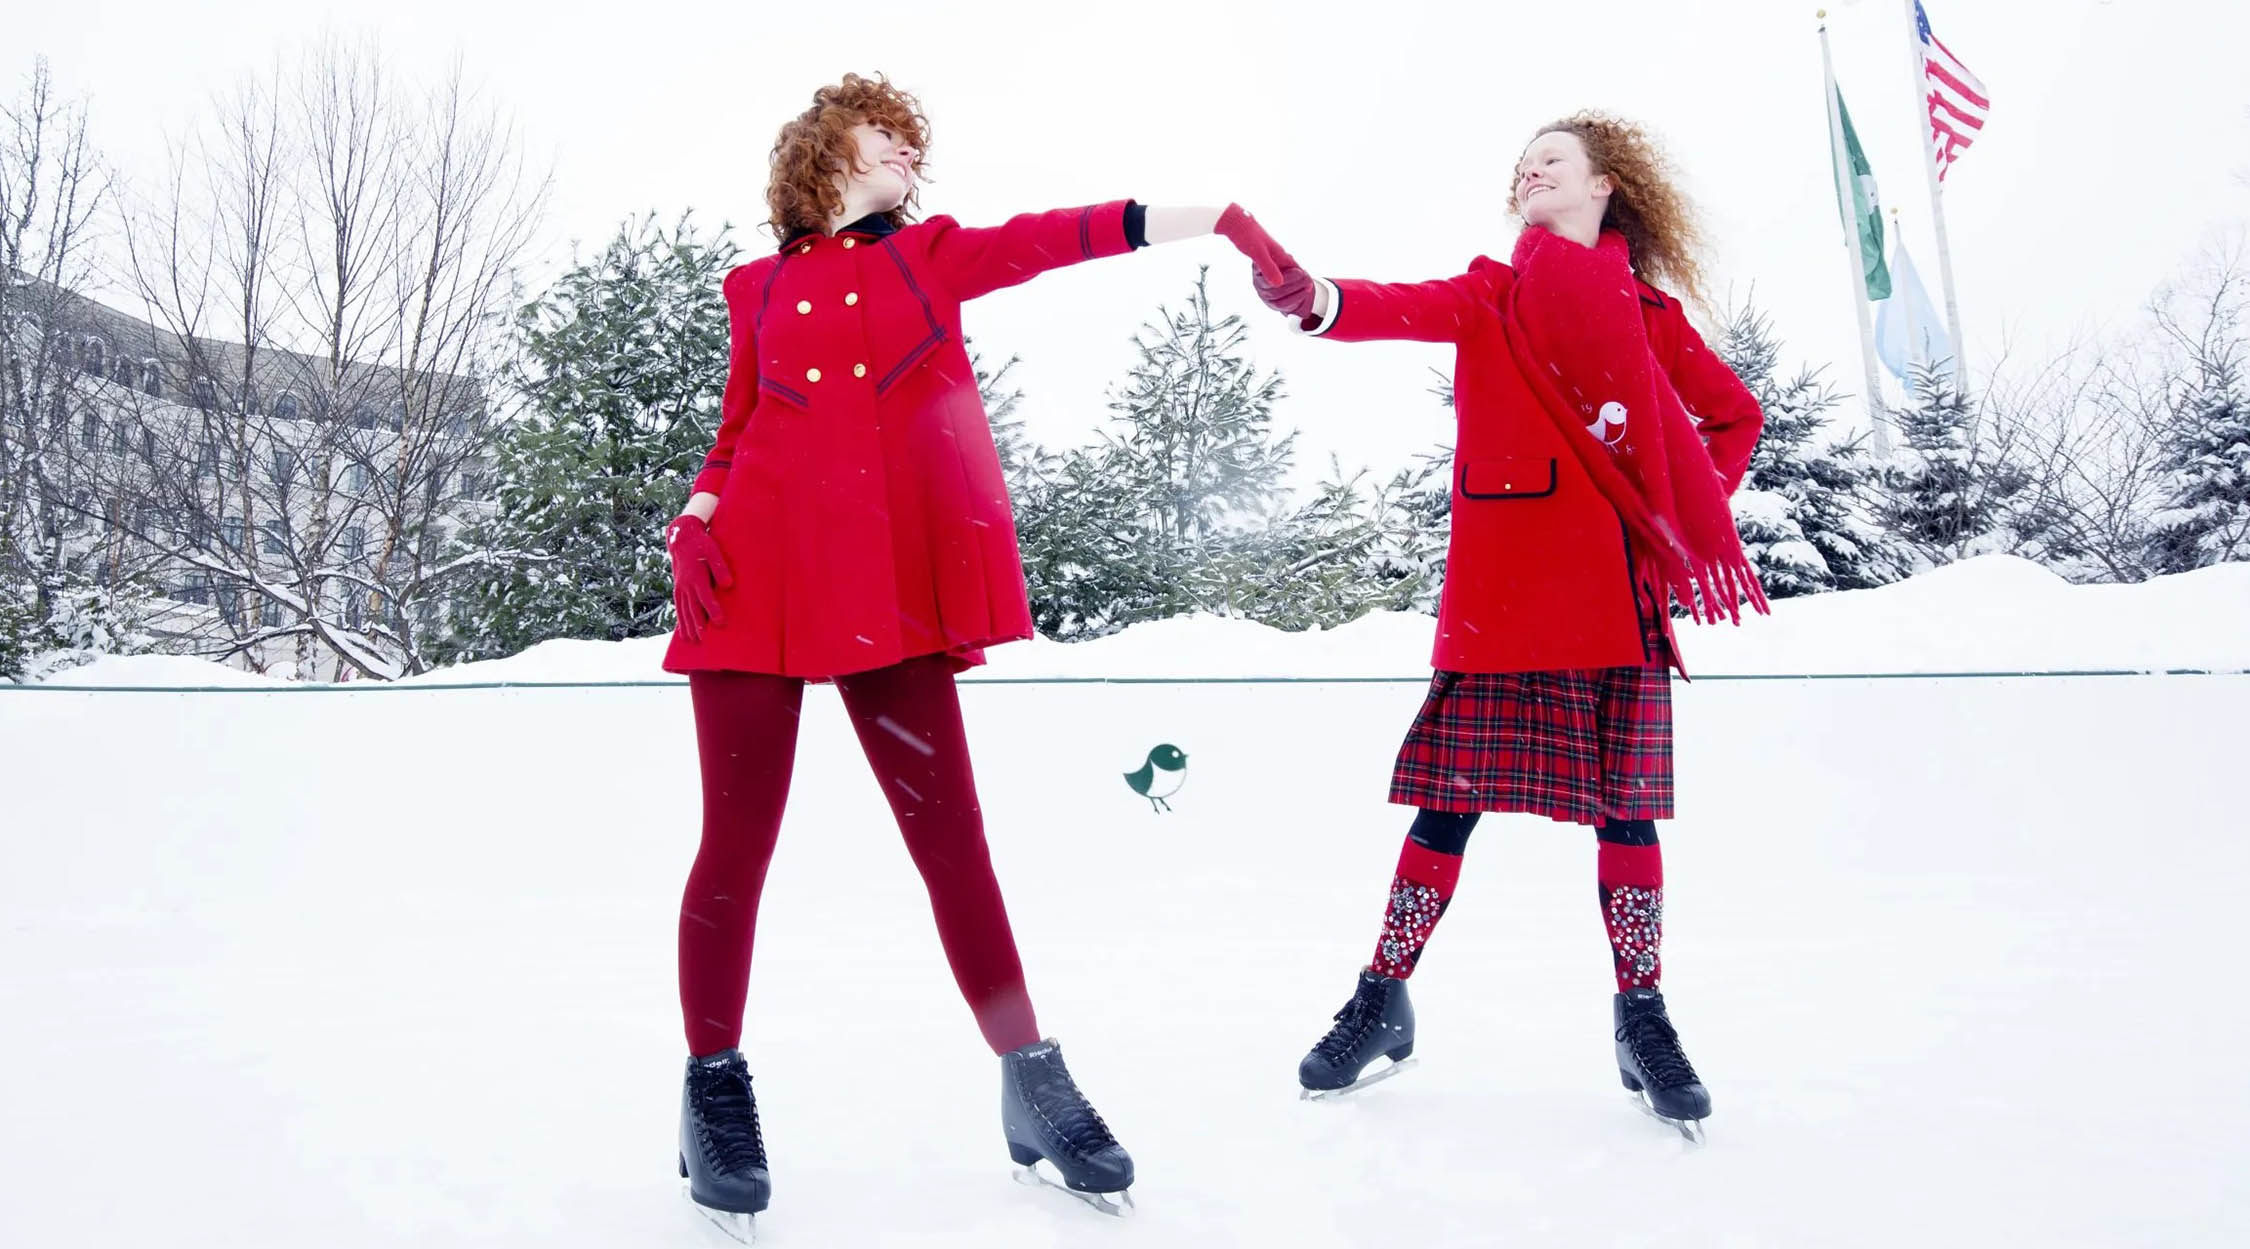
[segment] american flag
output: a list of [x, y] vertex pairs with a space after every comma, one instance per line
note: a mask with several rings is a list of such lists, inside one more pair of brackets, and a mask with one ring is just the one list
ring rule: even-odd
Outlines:
[[1915, 11], [1937, 177], [1942, 180], [1953, 162], [1973, 143], [1983, 127], [1990, 106], [1984, 85], [1933, 35], [1923, 4], [1916, 0]]

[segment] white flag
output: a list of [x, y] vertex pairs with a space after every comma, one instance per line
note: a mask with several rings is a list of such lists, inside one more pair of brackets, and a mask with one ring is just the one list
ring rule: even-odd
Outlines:
[[1949, 357], [1950, 337], [1942, 318], [1932, 304], [1909, 257], [1900, 231], [1894, 243], [1890, 267], [1893, 293], [1879, 303], [1875, 332], [1877, 354], [1886, 368], [1911, 389], [1911, 368], [1916, 364], [1929, 364]]

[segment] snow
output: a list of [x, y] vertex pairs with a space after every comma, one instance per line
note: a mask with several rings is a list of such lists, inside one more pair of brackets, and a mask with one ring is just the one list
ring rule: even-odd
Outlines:
[[40, 683], [51, 686], [128, 686], [162, 688], [221, 686], [251, 689], [278, 687], [284, 682], [212, 661], [177, 655], [145, 654], [126, 656], [105, 656], [78, 667], [61, 669]]
[[[2224, 564], [2137, 585], [2073, 585], [2029, 560], [1989, 554], [1945, 566], [1893, 586], [1780, 601], [1769, 618], [1746, 613], [1742, 625], [1675, 622], [1692, 677], [1824, 674], [2154, 670], [2181, 669], [2250, 670], [2250, 563]], [[1419, 613], [1376, 612], [1334, 629], [1291, 634], [1250, 620], [1198, 615], [1151, 622], [1090, 642], [1061, 643], [1040, 639], [992, 648], [986, 665], [963, 676], [964, 683], [1041, 679], [1138, 680], [1301, 677], [1426, 680], [1435, 620]], [[660, 669], [667, 636], [616, 643], [556, 639], [507, 658], [442, 668], [395, 684], [428, 685], [675, 681]], [[52, 678], [48, 685], [265, 685], [270, 680], [190, 658], [140, 656], [103, 659]]]
[[[1010, 1180], [997, 1117], [998, 1075], [947, 975], [920, 887], [831, 689], [807, 691], [793, 798], [767, 888], [746, 1042], [777, 1170], [766, 1246], [1434, 1245], [2246, 1244], [2250, 1083], [2238, 1078], [2250, 1007], [2230, 986], [2249, 856], [2237, 793], [2250, 675], [2246, 676], [1698, 682], [1677, 686], [1681, 818], [1667, 824], [1667, 994], [1716, 1105], [1707, 1147], [1691, 1149], [1627, 1102], [1610, 1063], [1608, 957], [1595, 907], [1589, 834], [1528, 817], [1490, 817], [1473, 838], [1459, 893], [1414, 981], [1421, 1065], [1354, 1101], [1300, 1104], [1292, 1076], [1370, 952], [1406, 813], [1382, 801], [1391, 756], [1423, 693], [1419, 683], [964, 684], [963, 700], [992, 846], [1043, 1023], [1139, 1164], [1139, 1218], [1123, 1226]], [[192, 1247], [705, 1245], [678, 1192], [672, 1152], [682, 1051], [672, 965], [677, 903], [699, 816], [686, 691], [663, 687], [122, 695], [70, 689], [0, 691], [0, 1176], [0, 1246], [107, 1246], [147, 1235]], [[2070, 587], [2016, 561], [1983, 560], [1883, 590], [1796, 602], [1740, 631], [1690, 630], [1697, 667], [2250, 666], [2250, 568], [2218, 568], [2137, 587]], [[994, 678], [1069, 662], [1122, 677], [1226, 670], [1411, 674], [1426, 658], [1428, 619], [1392, 616], [1295, 637], [1228, 620], [1170, 621], [1087, 645], [996, 648]], [[453, 675], [652, 676], [660, 641], [555, 645]], [[1120, 779], [1162, 741], [1189, 754], [1188, 782], [1159, 815]], [[175, 686], [176, 668], [105, 661], [96, 676]]]

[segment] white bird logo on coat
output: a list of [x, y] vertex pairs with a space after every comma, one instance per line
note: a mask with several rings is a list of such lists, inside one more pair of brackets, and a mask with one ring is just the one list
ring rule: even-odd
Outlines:
[[1614, 447], [1624, 436], [1627, 418], [1627, 409], [1617, 401], [1609, 401], [1602, 406], [1593, 422], [1587, 425], [1588, 432], [1605, 445]]

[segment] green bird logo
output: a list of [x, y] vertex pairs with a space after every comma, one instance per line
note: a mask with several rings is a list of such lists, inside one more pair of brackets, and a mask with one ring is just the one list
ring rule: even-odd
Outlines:
[[1128, 786], [1135, 792], [1150, 800], [1153, 812], [1171, 810], [1165, 799], [1184, 786], [1187, 757], [1176, 745], [1160, 744], [1151, 750], [1142, 766], [1135, 770], [1123, 774]]

